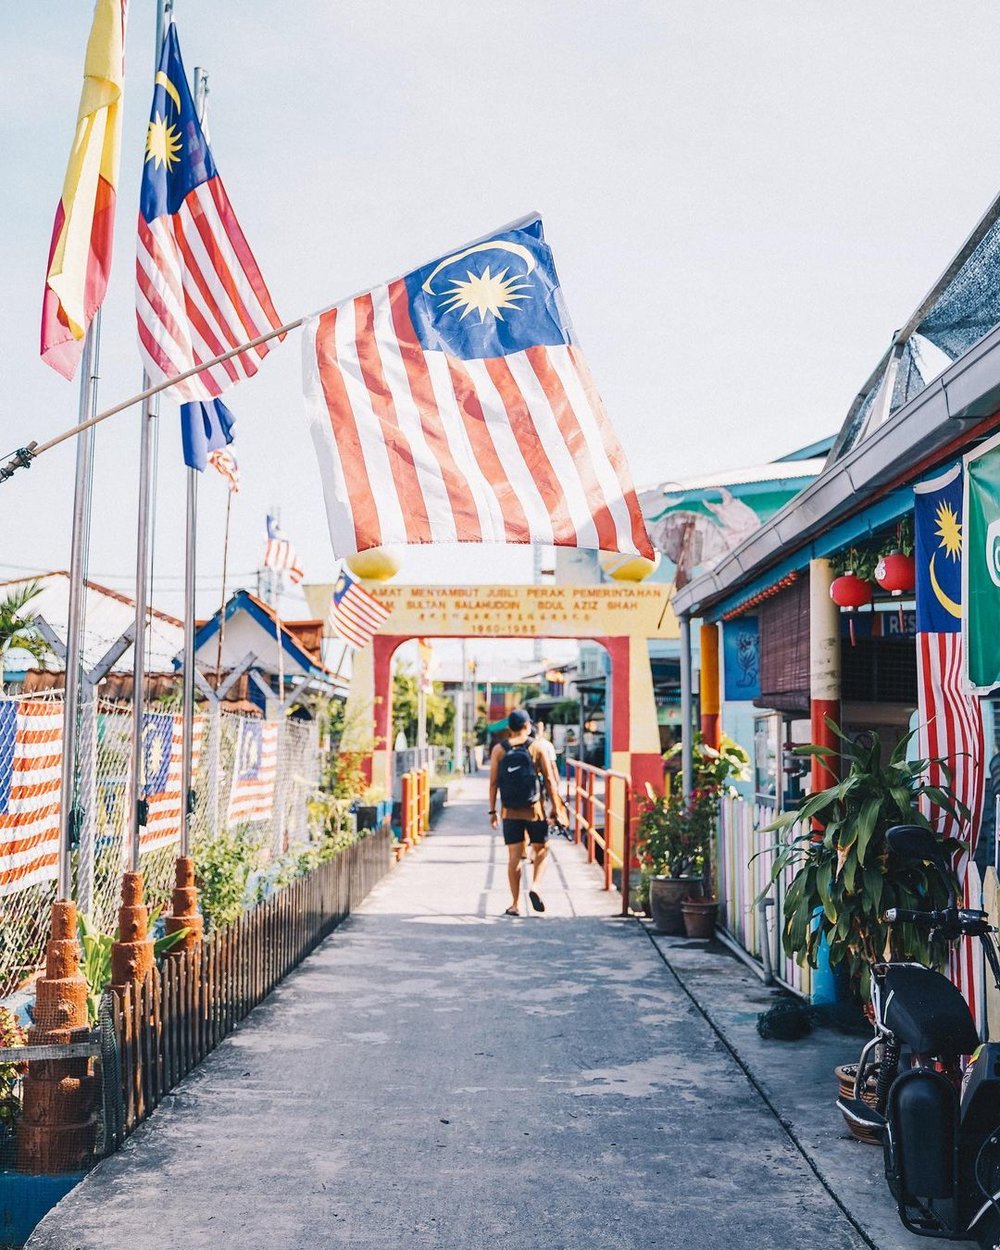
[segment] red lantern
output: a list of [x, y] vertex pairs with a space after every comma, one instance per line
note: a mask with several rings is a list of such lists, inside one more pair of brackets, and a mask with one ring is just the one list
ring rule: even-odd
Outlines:
[[848, 571], [833, 581], [830, 588], [831, 599], [842, 609], [854, 610], [872, 602], [872, 585], [852, 571]]
[[878, 585], [896, 597], [915, 589], [915, 562], [913, 557], [905, 555], [897, 550], [889, 553], [879, 559], [874, 575]]

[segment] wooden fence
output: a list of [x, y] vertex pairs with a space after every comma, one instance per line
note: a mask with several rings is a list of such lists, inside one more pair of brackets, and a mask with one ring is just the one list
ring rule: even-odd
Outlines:
[[195, 950], [167, 956], [146, 982], [119, 994], [107, 991], [101, 1004], [101, 1022], [104, 1087], [105, 1152], [114, 1151], [185, 1075], [198, 1065], [259, 1002], [360, 903], [388, 870], [393, 856], [390, 832], [377, 832], [363, 839], [275, 894], [230, 925], [209, 934]]

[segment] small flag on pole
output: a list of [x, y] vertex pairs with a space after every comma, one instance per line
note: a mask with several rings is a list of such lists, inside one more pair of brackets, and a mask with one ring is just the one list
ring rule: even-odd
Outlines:
[[351, 648], [360, 649], [367, 645], [383, 623], [390, 615], [390, 611], [344, 571], [338, 578], [332, 594], [328, 621], [331, 632], [338, 634]]
[[240, 487], [240, 473], [238, 463], [234, 454], [227, 448], [210, 452], [206, 461], [226, 479], [231, 494], [239, 493]]
[[183, 403], [180, 408], [183, 457], [188, 467], [204, 471], [211, 455], [233, 443], [235, 418], [220, 398]]
[[[183, 65], [176, 27], [171, 21], [167, 29], [156, 76], [147, 139], [138, 224], [136, 309], [141, 354], [151, 379], [160, 382], [281, 325], [259, 269], [230, 204], [199, 118]], [[209, 434], [200, 459], [184, 457], [190, 467], [204, 469], [206, 453], [230, 442], [231, 414], [209, 402], [245, 378], [254, 375], [271, 345], [265, 343], [212, 367], [170, 389], [181, 402], [208, 401]], [[207, 414], [187, 413], [193, 422]]]
[[97, 0], [85, 57], [84, 78], [76, 132], [53, 229], [43, 301], [40, 350], [43, 361], [71, 380], [80, 361], [86, 330], [105, 298], [112, 259], [114, 222], [120, 158], [126, 0]]
[[274, 516], [267, 514], [267, 540], [264, 558], [264, 567], [278, 573], [287, 573], [290, 581], [295, 584], [301, 581], [304, 575], [303, 570], [298, 562], [297, 554]]
[[340, 555], [392, 543], [493, 542], [577, 546], [654, 556], [625, 456], [598, 395], [568, 320], [552, 255], [537, 215], [305, 321], [303, 335], [304, 383], [308, 417], [321, 470], [333, 549]]

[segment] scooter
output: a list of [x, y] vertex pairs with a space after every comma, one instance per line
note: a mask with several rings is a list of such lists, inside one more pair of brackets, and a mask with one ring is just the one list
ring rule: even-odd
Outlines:
[[[973, 1016], [959, 990], [942, 974], [915, 962], [877, 963], [870, 968], [875, 1034], [862, 1050], [852, 1098], [837, 1099], [844, 1116], [882, 1138], [886, 1178], [905, 1228], [917, 1235], [974, 1241], [987, 1250], [1000, 1250], [1000, 1043], [981, 1043]], [[947, 939], [981, 939], [990, 972], [1000, 990], [1000, 967], [994, 929], [985, 912], [958, 907], [946, 861], [932, 832], [918, 826], [900, 825], [887, 831], [888, 846], [898, 856], [930, 862], [940, 873], [948, 890], [948, 906], [935, 912], [892, 908], [883, 917], [890, 924], [911, 923]], [[964, 1070], [960, 1060], [972, 1056]]]

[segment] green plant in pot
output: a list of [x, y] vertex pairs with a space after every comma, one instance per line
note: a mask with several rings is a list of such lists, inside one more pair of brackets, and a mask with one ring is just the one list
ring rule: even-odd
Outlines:
[[[711, 850], [722, 796], [730, 790], [732, 780], [744, 775], [749, 760], [742, 748], [724, 735], [719, 750], [707, 746], [698, 735], [692, 745], [694, 786], [688, 798], [677, 792], [658, 796], [647, 786], [647, 801], [640, 815], [637, 833], [639, 854], [644, 883], [648, 881], [650, 908], [656, 930], [677, 935], [686, 932], [683, 904], [687, 901], [703, 904], [688, 910], [695, 919], [695, 935], [702, 936], [705, 928], [709, 936], [714, 925], [718, 902], [712, 889]], [[671, 756], [681, 751], [679, 746], [672, 749]], [[707, 881], [709, 898], [705, 899]]]
[[[760, 832], [776, 832], [783, 836], [770, 850], [776, 852], [770, 878], [771, 884], [791, 869], [794, 874], [785, 892], [782, 921], [783, 947], [788, 956], [815, 968], [822, 939], [828, 941], [830, 966], [847, 968], [853, 993], [864, 1003], [869, 996], [869, 964], [879, 959], [911, 960], [942, 968], [948, 946], [912, 924], [888, 925], [881, 920], [887, 908], [935, 909], [946, 905], [945, 886], [935, 871], [920, 862], [899, 859], [889, 851], [885, 835], [892, 825], [911, 823], [934, 828], [920, 807], [928, 808], [935, 821], [943, 815], [960, 824], [970, 815], [950, 786], [951, 773], [945, 760], [906, 759], [912, 732], [899, 741], [884, 765], [879, 734], [866, 732], [852, 740], [828, 720], [841, 742], [840, 753], [815, 745], [796, 748], [798, 754], [817, 756], [830, 762], [831, 785], [808, 796], [797, 810], [784, 813]], [[939, 837], [946, 860], [964, 847], [958, 839]], [[942, 785], [931, 785], [927, 778], [932, 763], [946, 780]], [[832, 765], [839, 753], [839, 769]]]

